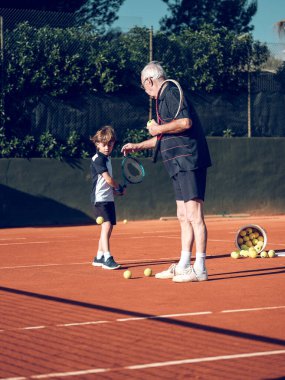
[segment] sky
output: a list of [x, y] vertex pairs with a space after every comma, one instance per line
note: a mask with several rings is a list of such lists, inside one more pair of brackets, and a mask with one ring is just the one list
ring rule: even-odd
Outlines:
[[[134, 26], [149, 27], [153, 26], [154, 30], [159, 30], [159, 21], [167, 12], [167, 5], [161, 0], [125, 0], [124, 4], [121, 7], [119, 13], [119, 20], [112, 25], [115, 27], [120, 27], [124, 33], [125, 32]], [[273, 25], [278, 21], [285, 19], [285, 0], [258, 0], [258, 9], [256, 14], [253, 18], [251, 24], [255, 26], [253, 33], [254, 39], [264, 42], [271, 43], [279, 43], [281, 42], [285, 43], [285, 38], [281, 41]]]

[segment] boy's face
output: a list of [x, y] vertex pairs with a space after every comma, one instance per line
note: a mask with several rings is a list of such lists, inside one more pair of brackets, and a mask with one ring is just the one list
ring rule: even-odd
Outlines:
[[109, 156], [111, 153], [113, 149], [115, 142], [113, 141], [109, 141], [108, 143], [102, 142], [96, 144], [96, 146], [99, 152], [107, 156]]

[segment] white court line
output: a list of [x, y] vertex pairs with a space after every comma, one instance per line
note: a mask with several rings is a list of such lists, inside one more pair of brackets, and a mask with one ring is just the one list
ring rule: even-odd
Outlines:
[[101, 321], [97, 321], [83, 322], [79, 322], [64, 324], [59, 324], [55, 326], [57, 327], [70, 327], [77, 326], [90, 325], [99, 324], [110, 323], [110, 321], [106, 321], [102, 320]]
[[[17, 245], [21, 245], [38, 244], [48, 244], [52, 242], [49, 241], [34, 241], [30, 242], [24, 242], [8, 243], [0, 243], [0, 246], [6, 246]], [[54, 242], [56, 242], [55, 240]]]
[[44, 267], [59, 266], [76, 265], [82, 265], [91, 264], [91, 262], [83, 262], [81, 263], [67, 263], [57, 264], [53, 263], [47, 264], [42, 264], [26, 265], [16, 266], [4, 267], [0, 267], [0, 270], [7, 269], [14, 269], [31, 268], [39, 268]]
[[256, 311], [271, 310], [285, 308], [285, 306], [275, 306], [273, 307], [263, 307], [255, 308], [243, 309], [225, 310], [221, 311], [221, 313], [230, 313], [247, 312]]
[[[152, 236], [148, 236], [148, 238], [156, 238], [171, 239], [176, 238], [174, 239], [181, 238], [179, 235], [171, 235], [173, 236], [165, 235], [154, 235]], [[147, 237], [143, 236], [134, 236], [132, 237], [132, 236], [128, 238], [130, 239], [144, 239]]]
[[197, 312], [187, 313], [173, 314], [163, 315], [143, 317], [124, 318], [116, 319], [116, 321], [121, 322], [133, 321], [138, 320], [157, 319], [169, 318], [178, 317], [189, 316], [204, 315], [211, 314], [214, 312], [208, 311], [204, 312]]
[[[31, 268], [55, 266], [59, 266], [86, 265], [90, 265], [93, 263], [90, 261], [86, 262], [84, 262], [60, 263], [39, 264], [24, 265], [12, 266], [4, 267], [0, 267], [0, 270], [9, 269], [14, 269]], [[155, 258], [145, 259], [138, 259], [124, 260], [120, 260], [120, 263], [123, 264], [139, 263], [140, 264], [150, 264], [154, 263], [158, 261], [168, 261], [177, 260], [180, 258], [176, 257], [162, 257], [164, 258], [160, 258], [154, 259]]]
[[119, 318], [112, 320], [107, 321], [107, 320], [90, 321], [82, 322], [76, 322], [61, 324], [42, 326], [30, 326], [14, 328], [8, 328], [5, 330], [0, 330], [0, 333], [4, 333], [7, 331], [11, 331], [18, 330], [16, 331], [42, 329], [60, 327], [72, 327], [88, 325], [94, 325], [111, 323], [120, 322], [126, 322], [146, 320], [157, 319], [172, 318], [192, 316], [209, 315], [213, 314], [226, 313], [236, 313], [254, 311], [259, 311], [279, 309], [285, 308], [285, 306], [273, 306], [271, 307], [264, 307], [248, 309], [224, 310], [215, 312], [211, 311], [191, 312], [185, 313], [171, 314], [157, 315], [153, 315], [142, 317]]
[[111, 372], [115, 372], [126, 370], [139, 370], [144, 369], [161, 367], [176, 366], [188, 364], [193, 364], [207, 362], [214, 362], [218, 361], [240, 359], [267, 356], [280, 355], [285, 354], [285, 350], [277, 350], [273, 351], [268, 351], [236, 354], [205, 357], [184, 359], [180, 360], [160, 362], [156, 362], [144, 364], [138, 364], [134, 365], [115, 368], [94, 368], [83, 370], [76, 371], [62, 372], [34, 375], [27, 377], [9, 378], [5, 378], [1, 380], [15, 380], [38, 379], [42, 379], [58, 377], [77, 376], [82, 376], [91, 374]]
[[45, 326], [33, 326], [29, 327], [25, 327], [21, 329], [23, 330], [32, 330], [43, 329], [47, 327]]
[[66, 372], [58, 373], [54, 373], [39, 375], [34, 375], [29, 378], [36, 379], [40, 379], [58, 377], [77, 376], [93, 374], [111, 371], [111, 369], [105, 369], [98, 368], [94, 369], [91, 369], [78, 371]]
[[[0, 246], [4, 246], [21, 245], [40, 244], [50, 244], [61, 243], [65, 243], [68, 241], [66, 240], [60, 240], [54, 239], [56, 240], [40, 241], [32, 241], [4, 243], [0, 243]], [[121, 235], [130, 235], [130, 233], [122, 233], [122, 234], [115, 235], [117, 234], [112, 235], [114, 239], [115, 238], [119, 238], [123, 236]], [[154, 235], [152, 236], [147, 236], [149, 237], [158, 238], [156, 237], [163, 238], [167, 238], [170, 236], [166, 235], [157, 236], [159, 235]], [[68, 240], [69, 244], [71, 242], [79, 242], [83, 240], [80, 238], [76, 239]], [[140, 236], [132, 236], [131, 239], [139, 239], [144, 238], [146, 237]], [[180, 236], [178, 235], [173, 235], [173, 238], [180, 238]], [[94, 241], [92, 240], [96, 241], [99, 239], [95, 238], [91, 238], [89, 240]], [[13, 239], [8, 239], [11, 240], [15, 240]], [[27, 238], [22, 238], [25, 239]]]
[[128, 369], [144, 369], [149, 368], [169, 366], [176, 365], [180, 365], [196, 363], [215, 361], [226, 360], [246, 358], [256, 357], [261, 356], [265, 356], [285, 354], [285, 350], [275, 350], [277, 351], [272, 351], [258, 352], [241, 354], [225, 355], [221, 356], [207, 357], [180, 360], [164, 362], [151, 363], [139, 365], [135, 365], [127, 367], [124, 368]]

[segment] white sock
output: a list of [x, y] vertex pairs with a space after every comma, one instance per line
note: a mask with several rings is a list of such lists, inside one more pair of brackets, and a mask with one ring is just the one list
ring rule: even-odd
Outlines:
[[194, 264], [194, 269], [196, 273], [202, 273], [206, 268], [205, 263], [206, 257], [206, 253], [204, 253], [196, 252], [196, 258]]
[[111, 258], [111, 255], [109, 251], [105, 252], [104, 253], [104, 259], [107, 260], [110, 256]]
[[180, 269], [185, 269], [190, 266], [191, 254], [191, 252], [187, 251], [181, 251], [181, 256], [179, 261], [177, 265]]
[[99, 260], [104, 256], [104, 252], [102, 251], [100, 251], [98, 250], [96, 258]]

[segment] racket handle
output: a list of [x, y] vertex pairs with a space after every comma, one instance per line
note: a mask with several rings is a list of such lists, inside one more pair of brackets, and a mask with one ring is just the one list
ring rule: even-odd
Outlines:
[[124, 190], [126, 187], [126, 185], [123, 185], [123, 186], [119, 184], [119, 187], [114, 189], [116, 190], [115, 191], [118, 193], [120, 193], [120, 195], [122, 195]]

